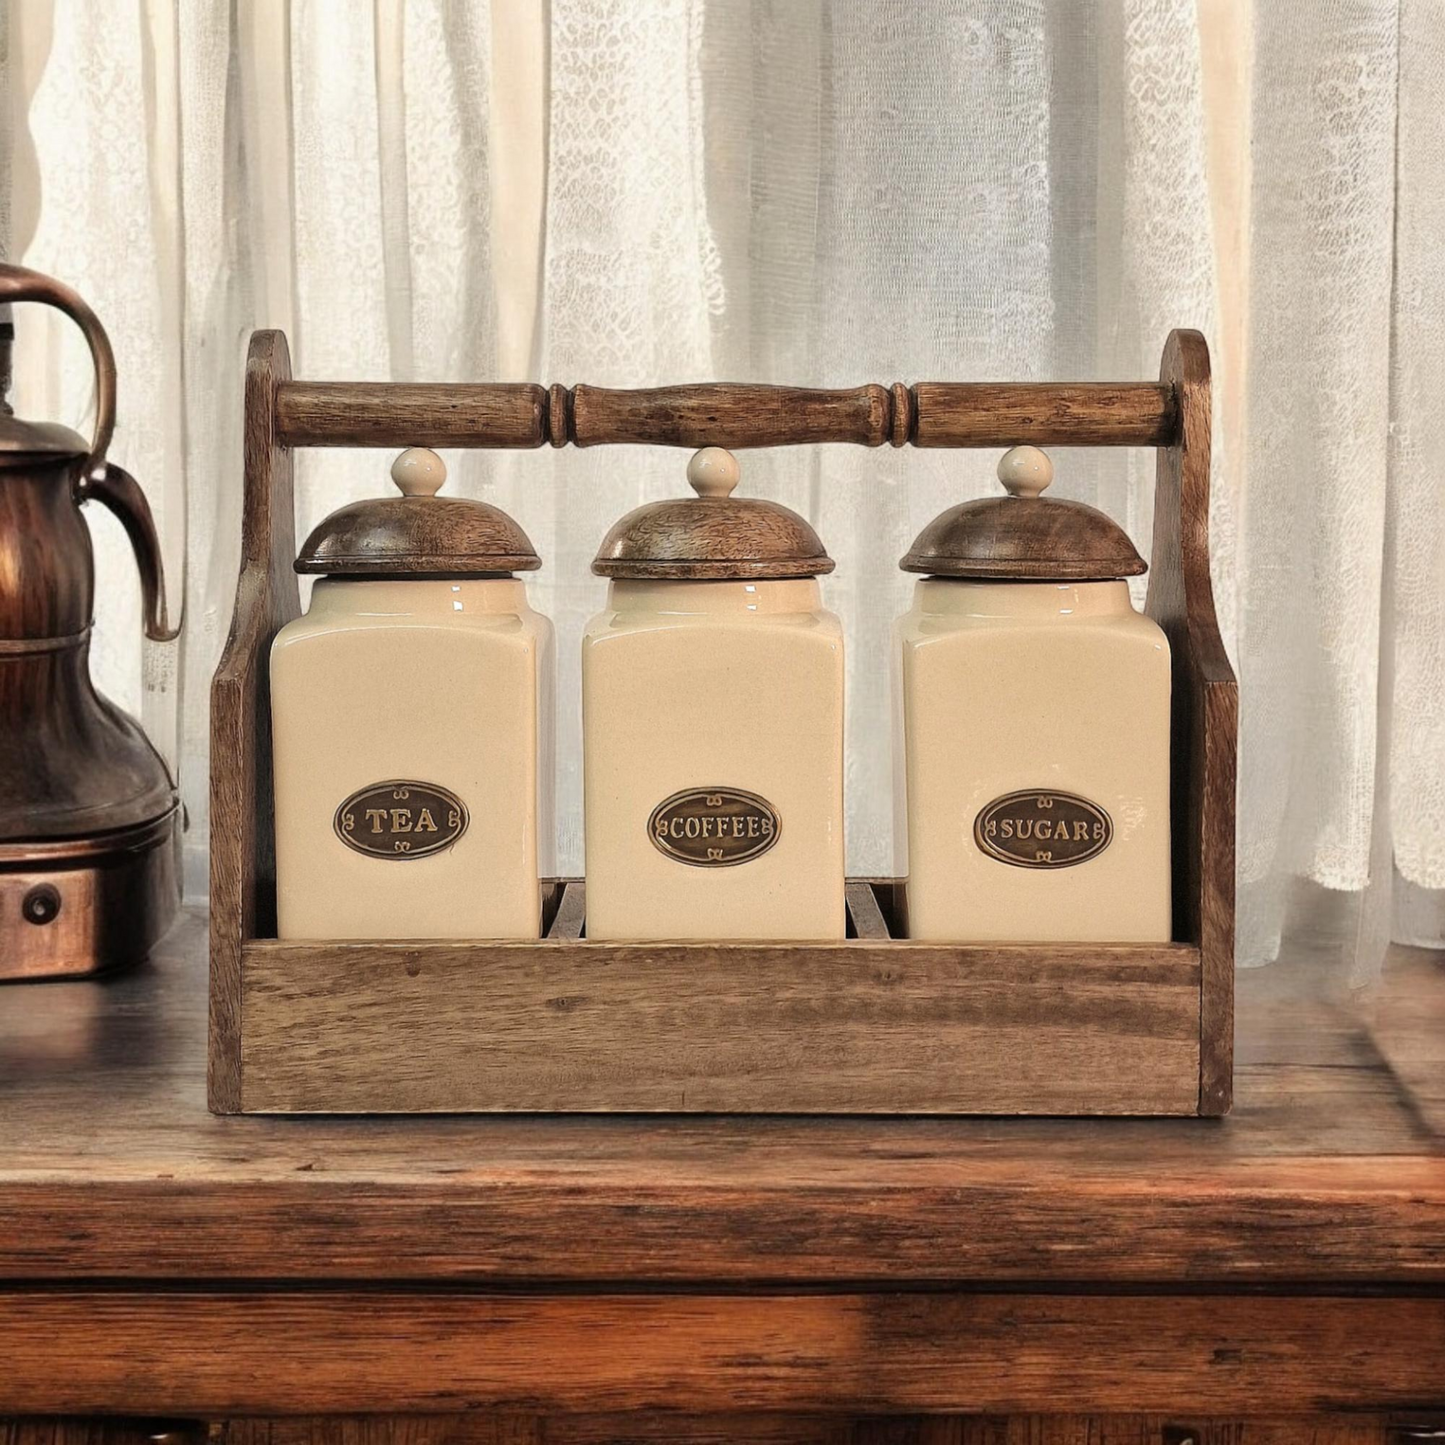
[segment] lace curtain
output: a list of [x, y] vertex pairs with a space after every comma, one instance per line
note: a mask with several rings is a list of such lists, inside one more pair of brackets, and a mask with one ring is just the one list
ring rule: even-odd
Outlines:
[[[0, 153], [0, 239], [9, 255], [64, 277], [88, 296], [110, 329], [121, 365], [121, 421], [114, 452], [146, 485], [166, 541], [173, 611], [184, 593], [187, 627], [179, 647], [142, 647], [137, 590], [119, 528], [92, 516], [99, 555], [98, 681], [144, 720], [178, 767], [189, 812], [188, 885], [205, 890], [207, 683], [227, 627], [238, 552], [241, 357], [253, 326], [286, 328], [299, 375], [335, 378], [515, 379], [631, 385], [714, 378], [851, 386], [865, 380], [1149, 378], [1171, 325], [1199, 325], [1211, 338], [1219, 387], [1213, 539], [1218, 602], [1243, 685], [1240, 958], [1269, 959], [1303, 918], [1331, 920], [1345, 965], [1367, 977], [1391, 936], [1438, 944], [1445, 933], [1445, 504], [1430, 388], [1442, 371], [1445, 118], [1437, 105], [1445, 48], [1434, 0], [1098, 0], [833, 0], [503, 0], [455, 6], [443, 0], [26, 0], [8, 11]], [[911, 585], [895, 564], [918, 528], [944, 505], [991, 488], [992, 455], [821, 447], [745, 456], [746, 485], [807, 512], [840, 564], [826, 594], [849, 628], [849, 866], [866, 874], [891, 868], [887, 632]], [[457, 490], [495, 500], [519, 518], [545, 558], [535, 598], [559, 623], [560, 862], [581, 870], [577, 635], [604, 595], [587, 563], [613, 517], [681, 485], [681, 453], [620, 449], [448, 455]], [[84, 352], [59, 322], [22, 315], [19, 401], [25, 412], [82, 422], [89, 392]], [[1057, 490], [1111, 510], [1148, 549], [1153, 468], [1149, 454], [1059, 450]], [[386, 490], [387, 455], [305, 452], [297, 469], [300, 531], [342, 502]]]

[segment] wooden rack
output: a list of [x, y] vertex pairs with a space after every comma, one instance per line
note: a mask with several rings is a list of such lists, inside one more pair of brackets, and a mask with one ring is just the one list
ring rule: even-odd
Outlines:
[[[256, 332], [247, 363], [242, 564], [231, 631], [212, 685], [210, 1107], [220, 1113], [603, 1111], [784, 1113], [1223, 1114], [1231, 1102], [1237, 686], [1216, 625], [1208, 558], [1210, 387], [1207, 346], [1197, 331], [1171, 332], [1157, 384], [877, 384], [841, 391], [714, 383], [624, 392], [588, 386], [325, 383], [293, 380], [283, 333]], [[585, 889], [573, 879], [544, 886], [545, 937], [534, 942], [283, 942], [276, 940], [267, 655], [277, 630], [298, 615], [291, 452], [298, 446], [401, 446], [506, 448], [625, 443], [736, 448], [834, 442], [872, 446], [1003, 447], [1017, 444], [1147, 446], [1159, 450], [1148, 612], [1170, 637], [1173, 670], [1172, 795], [1175, 942], [1157, 945], [946, 945], [893, 938], [893, 880], [853, 880], [847, 887], [850, 937], [837, 943], [610, 943], [585, 940]]]

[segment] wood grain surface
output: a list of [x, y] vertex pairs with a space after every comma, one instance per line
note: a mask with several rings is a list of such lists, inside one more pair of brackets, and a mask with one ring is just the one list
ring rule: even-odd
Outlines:
[[339, 577], [478, 577], [537, 570], [542, 564], [521, 526], [501, 509], [476, 499], [456, 496], [431, 496], [421, 505], [402, 495], [367, 498], [338, 509], [320, 522], [303, 543], [294, 565], [297, 573]]
[[356, 1281], [785, 1282], [810, 1286], [1043, 1282], [1237, 1289], [1308, 1280], [1320, 1285], [1445, 1287], [1445, 1150], [1351, 1008], [1312, 996], [1319, 959], [1297, 955], [1241, 979], [1237, 1107], [1228, 1119], [1143, 1121], [554, 1117], [307, 1120], [211, 1116], [205, 1109], [206, 920], [192, 913], [143, 970], [98, 984], [60, 983], [0, 993], [0, 1279]]
[[919, 447], [1008, 447], [1025, 443], [1042, 446], [1063, 445], [1169, 446], [1177, 436], [1177, 403], [1172, 391], [1166, 384], [1138, 383], [918, 383], [911, 388], [917, 413], [911, 441]]
[[213, 1415], [334, 1411], [649, 1410], [685, 1402], [693, 1410], [1038, 1411], [1066, 1402], [1075, 1411], [1316, 1412], [1418, 1405], [1445, 1395], [1445, 1300], [1347, 1297], [967, 1294], [546, 1295], [542, 1294], [159, 1292], [79, 1295], [59, 1292], [0, 1293], [0, 1410], [86, 1410], [102, 1399], [110, 1409]]
[[1222, 1115], [1231, 1107], [1235, 966], [1235, 845], [1239, 690], [1216, 620], [1209, 561], [1209, 504], [1211, 431], [1209, 355], [1203, 335], [1196, 331], [1174, 331], [1170, 336], [1162, 359], [1161, 376], [1177, 395], [1181, 420], [1177, 443], [1158, 452], [1151, 573], [1145, 610], [1168, 635], [1173, 659], [1171, 706], [1171, 800], [1175, 934], [1199, 945], [1201, 953], [1200, 1074], [1199, 1111], [1205, 1115]]
[[835, 565], [813, 528], [797, 511], [755, 496], [735, 495], [726, 497], [673, 497], [646, 504], [620, 517], [603, 537], [591, 567], [594, 574], [611, 578], [705, 580], [817, 577], [833, 572]]
[[1152, 383], [1014, 383], [968, 382], [870, 384], [835, 390], [724, 382], [625, 390], [585, 385], [397, 383], [294, 381], [286, 378], [277, 389], [277, 438], [285, 447], [326, 446], [535, 448], [544, 445], [650, 444], [694, 448], [713, 444], [730, 448], [825, 443], [941, 447], [1006, 447], [1018, 444], [1168, 446], [1177, 433], [1177, 407], [1170, 387]]
[[991, 496], [956, 505], [937, 516], [923, 529], [899, 565], [905, 571], [931, 576], [1005, 580], [1114, 580], [1143, 574], [1147, 566], [1122, 528], [1111, 517], [1085, 504], [1068, 499]]
[[892, 423], [892, 400], [888, 389], [875, 383], [850, 390], [817, 390], [780, 386], [719, 383], [634, 390], [615, 390], [579, 384], [572, 391], [570, 438], [579, 448], [604, 443], [645, 443], [693, 448], [711, 445], [735, 448], [816, 442], [846, 442], [876, 447], [888, 440]]
[[530, 944], [282, 942], [260, 939], [242, 945], [242, 1107], [249, 1112], [443, 1112], [473, 1110], [836, 1113], [1179, 1113], [1192, 1111], [1198, 1088], [1198, 955], [1188, 945], [1137, 945], [1113, 949], [1106, 961], [1084, 946], [956, 946], [889, 940], [830, 944]]
[[1408, 1090], [1414, 1107], [1430, 1129], [1445, 1135], [1445, 988], [1445, 954], [1419, 948], [1396, 947], [1377, 991], [1370, 1000], [1368, 1017], [1371, 1038], [1386, 1063]]
[[543, 387], [528, 383], [498, 383], [482, 385], [292, 381], [288, 372], [278, 385], [275, 405], [277, 441], [284, 446], [394, 446], [528, 448], [540, 446], [545, 439], [547, 394]]
[[273, 330], [254, 333], [247, 360], [244, 432], [243, 551], [231, 629], [211, 684], [210, 807], [211, 992], [209, 1018], [210, 1058], [209, 1101], [216, 1111], [240, 1107], [241, 943], [258, 932], [274, 932], [275, 876], [270, 767], [269, 646], [277, 631], [301, 612], [293, 566], [294, 550], [293, 453], [276, 441], [276, 389], [290, 374], [289, 350], [283, 333]]

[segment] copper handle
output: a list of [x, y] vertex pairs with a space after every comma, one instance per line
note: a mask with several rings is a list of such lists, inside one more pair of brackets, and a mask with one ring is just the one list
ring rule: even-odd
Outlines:
[[83, 477], [95, 477], [103, 468], [114, 425], [115, 413], [116, 371], [114, 356], [109, 339], [94, 312], [78, 294], [60, 281], [30, 269], [0, 262], [0, 302], [38, 302], [52, 306], [69, 316], [81, 330], [90, 348], [96, 375], [96, 416], [91, 448], [83, 466]]
[[142, 585], [145, 636], [154, 641], [173, 641], [180, 632], [168, 626], [162, 557], [152, 514], [142, 490], [129, 473], [105, 460], [115, 420], [116, 369], [113, 351], [107, 335], [92, 309], [76, 292], [58, 280], [24, 267], [0, 263], [0, 302], [42, 302], [67, 314], [81, 330], [90, 348], [96, 375], [96, 416], [91, 448], [82, 465], [76, 501], [98, 500], [117, 516], [131, 541]]

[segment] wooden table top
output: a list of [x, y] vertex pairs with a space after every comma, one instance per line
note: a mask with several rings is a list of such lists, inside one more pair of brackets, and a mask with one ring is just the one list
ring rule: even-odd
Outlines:
[[1342, 1003], [1304, 1002], [1303, 971], [1285, 963], [1239, 979], [1236, 1111], [1226, 1120], [1141, 1121], [544, 1117], [309, 1120], [211, 1117], [204, 1104], [206, 963], [204, 917], [191, 913], [142, 970], [109, 981], [0, 988], [0, 1279], [46, 1281], [342, 1281], [871, 1287], [1050, 1283], [1218, 1287], [1441, 1286], [1445, 1274], [1445, 960], [1406, 951], [1395, 960], [1403, 986], [1365, 1017]]

